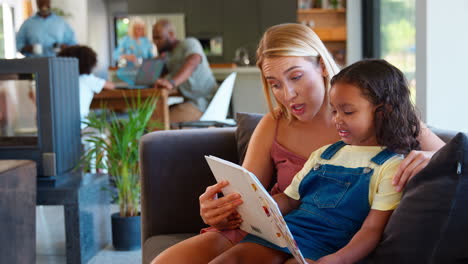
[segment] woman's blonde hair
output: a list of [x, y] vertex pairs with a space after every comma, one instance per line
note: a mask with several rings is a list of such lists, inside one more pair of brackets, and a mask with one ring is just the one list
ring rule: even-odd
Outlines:
[[330, 87], [330, 81], [333, 76], [339, 72], [339, 69], [332, 57], [320, 39], [313, 30], [306, 26], [301, 24], [291, 23], [286, 24], [281, 24], [273, 26], [267, 29], [259, 43], [257, 50], [257, 67], [261, 70], [264, 93], [267, 101], [270, 112], [276, 117], [281, 113], [286, 115], [287, 120], [291, 120], [292, 116], [287, 108], [277, 102], [281, 111], [275, 112], [274, 110], [269, 87], [262, 70], [262, 65], [265, 58], [283, 57], [290, 56], [310, 58], [318, 65], [323, 64], [327, 73], [324, 82], [327, 94]]
[[138, 17], [133, 17], [135, 18], [131, 18], [128, 28], [128, 35], [132, 38], [134, 38], [134, 27], [137, 25], [142, 25], [144, 29], [144, 36], [146, 36], [146, 24], [142, 18]]

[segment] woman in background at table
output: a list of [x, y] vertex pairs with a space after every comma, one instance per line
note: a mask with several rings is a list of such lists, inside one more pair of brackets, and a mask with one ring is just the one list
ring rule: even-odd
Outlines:
[[85, 128], [87, 126], [82, 122], [86, 120], [94, 94], [102, 91], [102, 89], [113, 89], [116, 87], [113, 83], [100, 78], [92, 74], [93, 69], [97, 63], [97, 55], [89, 46], [74, 45], [76, 46], [71, 46], [64, 49], [57, 55], [60, 57], [73, 57], [78, 59], [79, 63], [79, 89], [80, 111], [81, 129]]
[[[334, 143], [340, 139], [332, 119], [332, 112], [329, 105], [329, 96], [330, 80], [339, 70], [336, 64], [320, 39], [309, 27], [299, 24], [281, 24], [270, 28], [264, 33], [257, 50], [257, 65], [261, 71], [264, 89], [270, 110], [262, 119], [256, 128], [250, 141], [245, 159], [242, 166], [255, 174], [265, 187], [270, 186], [276, 174], [277, 182], [271, 191], [271, 195], [281, 193], [289, 186], [293, 177], [302, 167], [312, 152], [325, 145]], [[243, 221], [235, 209], [243, 202], [240, 195], [234, 193], [217, 199], [217, 194], [229, 183], [221, 182], [207, 188], [205, 193], [200, 196], [200, 213], [205, 223], [211, 226], [200, 234], [183, 241], [167, 249], [154, 259], [152, 263], [207, 263], [238, 243], [247, 234], [238, 228]], [[418, 139], [423, 151], [411, 151], [401, 163], [392, 182], [398, 192], [408, 180], [427, 165], [432, 155], [445, 144], [422, 123]], [[278, 106], [274, 108], [270, 93], [272, 93]]]
[[143, 59], [148, 59], [153, 57], [153, 45], [151, 41], [146, 37], [146, 26], [144, 22], [141, 18], [136, 17], [131, 19], [128, 29], [128, 35], [119, 40], [118, 46], [115, 50], [113, 56], [114, 59], [117, 63], [121, 60], [125, 60], [128, 65], [136, 65], [141, 64]]

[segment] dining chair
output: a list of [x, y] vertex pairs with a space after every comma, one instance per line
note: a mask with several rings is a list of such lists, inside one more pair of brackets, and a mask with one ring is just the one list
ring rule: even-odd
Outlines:
[[232, 119], [227, 119], [229, 108], [230, 103], [237, 74], [236, 72], [233, 72], [222, 82], [214, 96], [208, 106], [206, 110], [198, 121], [184, 122], [177, 123], [173, 123], [172, 126], [178, 128], [191, 127], [195, 128], [208, 127], [225, 127], [236, 126], [236, 122]]

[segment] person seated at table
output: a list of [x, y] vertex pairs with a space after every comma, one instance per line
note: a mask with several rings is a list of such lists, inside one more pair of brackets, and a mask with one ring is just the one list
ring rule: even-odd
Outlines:
[[118, 46], [115, 50], [113, 56], [114, 59], [117, 63], [121, 60], [125, 60], [126, 65], [136, 65], [141, 64], [142, 59], [148, 59], [153, 57], [153, 46], [150, 40], [146, 36], [146, 25], [144, 21], [140, 18], [137, 17], [132, 19], [129, 26], [128, 35], [119, 40]]
[[90, 107], [94, 94], [102, 91], [102, 89], [114, 89], [115, 87], [114, 83], [95, 76], [92, 72], [97, 63], [97, 56], [93, 49], [87, 46], [81, 45], [77, 45], [75, 46], [71, 46], [62, 50], [58, 55], [60, 57], [73, 57], [78, 59], [79, 63], [79, 89], [80, 111], [81, 127], [82, 129], [86, 127], [84, 122], [89, 112]]
[[172, 123], [194, 121], [199, 120], [215, 93], [218, 87], [214, 76], [209, 65], [207, 58], [199, 41], [194, 38], [188, 38], [181, 40], [177, 39], [173, 25], [167, 20], [161, 18], [153, 27], [153, 41], [162, 57], [166, 57], [166, 65], [167, 75], [157, 80], [154, 87], [167, 89], [172, 91], [177, 90], [184, 98], [184, 102], [179, 104], [172, 105], [169, 110], [170, 122]]

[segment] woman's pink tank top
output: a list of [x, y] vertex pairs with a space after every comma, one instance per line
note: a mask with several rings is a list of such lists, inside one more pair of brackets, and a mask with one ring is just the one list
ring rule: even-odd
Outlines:
[[270, 155], [273, 160], [275, 166], [277, 178], [277, 182], [270, 191], [272, 195], [283, 192], [291, 182], [293, 178], [302, 168], [307, 159], [304, 158], [292, 152], [280, 144], [277, 140], [277, 136], [279, 124], [279, 120], [278, 118], [276, 127], [274, 141], [272, 146]]

